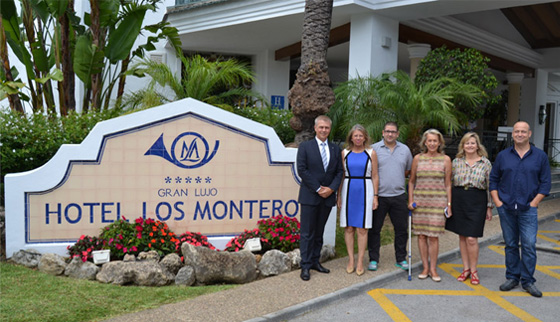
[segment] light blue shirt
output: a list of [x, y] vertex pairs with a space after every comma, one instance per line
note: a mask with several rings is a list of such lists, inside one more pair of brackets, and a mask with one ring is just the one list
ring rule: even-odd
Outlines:
[[[326, 140], [324, 141], [325, 145], [325, 149], [327, 158], [327, 165], [330, 161], [330, 151], [328, 143], [328, 140]], [[321, 144], [324, 143], [316, 137], [315, 136], [315, 140], [316, 140], [319, 147], [319, 151], [321, 152], [322, 148]]]
[[382, 140], [372, 145], [372, 147], [377, 154], [378, 162], [379, 188], [379, 197], [392, 197], [401, 195], [406, 192], [405, 182], [405, 171], [409, 171], [411, 169], [412, 161], [412, 155], [409, 148], [404, 144], [397, 141], [396, 145], [392, 151], [385, 145], [384, 140]]

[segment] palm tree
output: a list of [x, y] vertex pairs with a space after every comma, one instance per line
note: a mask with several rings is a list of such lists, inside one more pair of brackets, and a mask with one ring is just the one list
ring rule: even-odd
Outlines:
[[295, 143], [298, 144], [314, 136], [314, 119], [319, 115], [326, 114], [334, 101], [334, 95], [328, 74], [328, 68], [326, 60], [332, 16], [333, 0], [306, 0], [303, 22], [301, 53], [301, 64], [296, 75], [296, 81], [288, 93], [288, 97], [294, 116], [290, 121], [290, 125], [296, 132]]
[[364, 125], [374, 138], [379, 138], [385, 122], [390, 121], [395, 121], [399, 124], [400, 138], [414, 151], [418, 151], [417, 147], [424, 130], [430, 127], [442, 129], [445, 133], [454, 134], [461, 128], [459, 120], [461, 116], [452, 103], [454, 99], [459, 98], [471, 104], [478, 104], [481, 94], [480, 90], [475, 86], [461, 83], [453, 79], [441, 78], [418, 85], [408, 75], [400, 70], [391, 74], [385, 74], [376, 78], [368, 77], [358, 77], [342, 84], [335, 89], [337, 100], [331, 109], [331, 115], [336, 134], [345, 134], [356, 122]]
[[152, 78], [147, 88], [128, 95], [125, 101], [125, 105], [143, 108], [150, 107], [189, 97], [229, 110], [241, 99], [251, 100], [259, 95], [246, 88], [246, 84], [251, 84], [254, 80], [254, 76], [249, 65], [234, 59], [210, 61], [199, 55], [185, 56], [180, 53], [179, 57], [182, 62], [184, 69], [181, 77], [177, 77], [167, 65], [146, 59], [137, 64], [130, 69], [129, 73], [141, 77], [147, 75]]

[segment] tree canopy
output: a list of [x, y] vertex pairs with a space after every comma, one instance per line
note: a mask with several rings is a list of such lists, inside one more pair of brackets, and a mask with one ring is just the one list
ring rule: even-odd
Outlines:
[[481, 52], [473, 48], [448, 50], [445, 45], [438, 48], [431, 50], [426, 57], [422, 59], [415, 76], [415, 82], [422, 84], [433, 81], [442, 77], [453, 78], [463, 83], [472, 85], [477, 87], [481, 93], [480, 103], [474, 106], [468, 101], [463, 101], [462, 98], [454, 98], [453, 103], [460, 112], [465, 115], [459, 119], [463, 123], [481, 118], [485, 112], [485, 106], [495, 104], [500, 100], [500, 95], [493, 92], [498, 85], [498, 81], [488, 67], [489, 58], [484, 56]]

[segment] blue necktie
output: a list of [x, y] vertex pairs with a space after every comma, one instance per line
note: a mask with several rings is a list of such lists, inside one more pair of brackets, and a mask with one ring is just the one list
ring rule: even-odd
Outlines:
[[325, 148], [326, 144], [327, 143], [323, 142], [321, 144], [321, 154], [323, 165], [326, 172], [328, 164], [326, 149], [325, 151]]

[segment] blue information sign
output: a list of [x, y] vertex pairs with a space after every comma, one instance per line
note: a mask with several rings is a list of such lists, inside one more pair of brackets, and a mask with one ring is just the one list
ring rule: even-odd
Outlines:
[[271, 98], [271, 104], [273, 108], [282, 109], [284, 109], [284, 96], [274, 95], [272, 95]]

